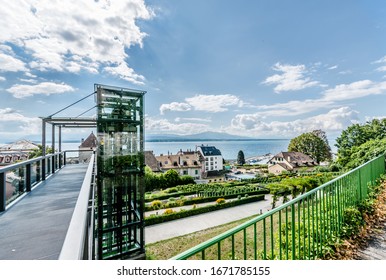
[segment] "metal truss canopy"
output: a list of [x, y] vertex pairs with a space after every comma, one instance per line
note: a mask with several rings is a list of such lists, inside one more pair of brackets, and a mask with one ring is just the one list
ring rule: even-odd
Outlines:
[[59, 117], [55, 118], [50, 117], [46, 118], [42, 118], [44, 122], [55, 126], [68, 127], [75, 127], [73, 128], [80, 127], [96, 127], [97, 122], [95, 118], [71, 118]]

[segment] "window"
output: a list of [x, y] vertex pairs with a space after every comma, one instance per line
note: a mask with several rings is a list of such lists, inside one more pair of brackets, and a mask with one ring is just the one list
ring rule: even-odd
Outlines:
[[188, 175], [188, 171], [186, 170], [184, 170], [183, 173], [183, 175]]
[[195, 175], [198, 175], [198, 170], [195, 170]]

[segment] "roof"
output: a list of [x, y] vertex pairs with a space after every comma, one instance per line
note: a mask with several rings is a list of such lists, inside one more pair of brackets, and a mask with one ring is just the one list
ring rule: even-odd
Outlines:
[[31, 151], [39, 148], [38, 144], [36, 144], [28, 140], [20, 140], [13, 143], [1, 146], [0, 147], [0, 151]]
[[278, 158], [282, 158], [289, 163], [294, 167], [313, 166], [317, 165], [317, 162], [311, 157], [303, 153], [299, 152], [282, 152], [277, 154], [269, 161], [271, 162], [278, 163], [273, 159]]
[[93, 132], [91, 132], [91, 134], [86, 138], [87, 139], [83, 141], [79, 147], [80, 148], [93, 148], [97, 147], [97, 139]]
[[213, 146], [207, 146], [201, 145], [203, 146], [198, 146], [201, 150], [204, 156], [221, 156], [221, 151], [215, 147]]
[[199, 153], [190, 154], [192, 153], [186, 154], [180, 153], [176, 155], [164, 155], [156, 156], [157, 161], [158, 161], [161, 168], [161, 169], [176, 168], [187, 168], [191, 167], [196, 168], [201, 168], [201, 164], [202, 160]]
[[155, 156], [152, 151], [146, 151], [144, 152], [145, 160], [145, 165], [149, 167], [154, 172], [160, 172], [159, 164]]

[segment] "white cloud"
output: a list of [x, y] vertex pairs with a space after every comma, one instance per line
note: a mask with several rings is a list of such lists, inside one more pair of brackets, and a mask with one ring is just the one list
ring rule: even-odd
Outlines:
[[38, 83], [38, 80], [34, 79], [26, 79], [20, 78], [18, 79], [22, 82], [35, 84]]
[[266, 136], [279, 138], [282, 137], [291, 137], [310, 131], [317, 129], [321, 129], [327, 132], [333, 132], [340, 131], [358, 120], [358, 113], [348, 107], [342, 107], [337, 109], [333, 109], [326, 113], [303, 119], [298, 119], [291, 121], [266, 121], [259, 113], [255, 114], [241, 114], [237, 115], [232, 119], [231, 124], [226, 130], [230, 133], [249, 136], [262, 137]]
[[0, 108], [0, 123], [7, 124], [8, 129], [1, 132], [3, 137], [7, 135], [13, 136], [36, 135], [40, 135], [41, 129], [41, 119], [36, 117], [32, 118], [31, 117], [27, 117], [19, 113], [15, 110], [11, 108]]
[[21, 84], [17, 84], [6, 90], [9, 92], [16, 98], [22, 98], [34, 95], [42, 94], [47, 95], [55, 94], [59, 94], [67, 92], [71, 92], [75, 90], [73, 87], [64, 83], [59, 83], [61, 84], [50, 82], [44, 82], [34, 85]]
[[208, 122], [208, 123], [212, 122], [212, 120], [208, 118], [185, 118], [177, 117], [176, 119], [175, 117], [175, 122], [189, 121], [202, 122]]
[[194, 134], [204, 132], [210, 130], [210, 128], [207, 124], [195, 123], [191, 122], [179, 123], [173, 123], [168, 120], [164, 119], [156, 119], [145, 115], [145, 129], [151, 133], [174, 133], [184, 135]]
[[217, 112], [221, 112], [228, 111], [227, 107], [234, 106], [242, 107], [243, 103], [237, 96], [228, 94], [218, 95], [205, 95], [201, 94], [190, 98], [187, 98], [184, 100], [196, 110], [198, 111]]
[[333, 70], [338, 68], [338, 65], [336, 65], [329, 67], [328, 70]]
[[377, 95], [381, 94], [386, 93], [386, 82], [373, 82], [369, 80], [363, 80], [361, 81], [354, 82], [350, 84], [344, 84], [338, 85], [331, 89], [324, 91], [323, 96], [324, 94], [323, 100], [328, 101], [339, 101], [359, 98], [364, 97], [371, 95]]
[[304, 65], [284, 65], [276, 62], [272, 69], [278, 72], [282, 72], [282, 74], [276, 74], [265, 79], [264, 84], [272, 85], [270, 84], [276, 85], [274, 89], [275, 93], [279, 93], [283, 91], [293, 91], [315, 86], [319, 85], [319, 81], [313, 81], [308, 77], [305, 76], [309, 73]]
[[386, 56], [385, 56], [381, 58], [380, 59], [373, 62], [374, 63], [386, 63]]
[[0, 83], [2, 81], [6, 81], [6, 78], [1, 76], [0, 77]]
[[144, 82], [143, 76], [136, 74], [134, 70], [126, 65], [127, 54], [125, 50], [134, 45], [142, 45], [146, 34], [141, 31], [136, 22], [139, 19], [149, 20], [154, 16], [153, 12], [146, 6], [143, 0], [110, 1], [106, 0], [94, 1], [79, 1], [73, 0], [65, 1], [53, 0], [31, 1], [14, 0], [4, 2], [0, 11], [0, 41], [15, 45], [20, 48], [25, 54], [32, 57], [29, 67], [43, 71], [52, 70], [77, 73], [82, 70], [97, 74], [101, 68], [108, 67], [106, 71], [123, 79], [140, 84]]
[[191, 110], [192, 107], [189, 104], [185, 103], [171, 102], [173, 103], [166, 104], [162, 104], [160, 107], [160, 113], [163, 115], [165, 112], [170, 111], [187, 111]]
[[116, 66], [106, 67], [105, 66], [104, 71], [109, 73], [122, 79], [137, 84], [143, 85], [145, 80], [145, 77], [141, 75], [135, 73], [133, 69], [128, 67], [126, 63], [120, 63], [120, 64]]
[[188, 111], [194, 109], [195, 111], [218, 112], [223, 112], [228, 111], [228, 107], [235, 106], [240, 107], [244, 107], [244, 102], [234, 95], [229, 94], [215, 95], [209, 95], [199, 94], [189, 98], [185, 98], [185, 102], [180, 103], [174, 102], [167, 104], [162, 104], [160, 107], [160, 111], [162, 115], [167, 111]]
[[24, 62], [16, 58], [11, 55], [3, 53], [0, 53], [0, 72], [9, 72], [28, 71], [28, 69], [26, 67]]
[[261, 114], [265, 116], [292, 116], [304, 114], [315, 111], [321, 109], [331, 108], [335, 104], [332, 102], [327, 100], [315, 99], [308, 99], [299, 101], [295, 100], [284, 103], [279, 103], [271, 105], [267, 105], [257, 106], [256, 109], [265, 110]]
[[376, 69], [376, 71], [382, 72], [386, 72], [386, 56], [385, 56], [380, 59], [373, 62], [373, 64], [385, 64], [381, 66]]

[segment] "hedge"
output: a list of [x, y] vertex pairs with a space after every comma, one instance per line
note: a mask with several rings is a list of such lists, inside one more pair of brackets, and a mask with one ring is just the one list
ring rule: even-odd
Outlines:
[[[269, 190], [265, 189], [261, 189], [259, 190], [250, 192], [242, 193], [237, 193], [223, 196], [203, 197], [196, 197], [191, 199], [183, 200], [181, 205], [177, 205], [180, 206], [184, 206], [203, 203], [212, 202], [216, 201], [218, 198], [222, 198], [229, 199], [236, 198], [240, 196], [242, 197], [246, 195], [247, 194], [248, 196], [252, 196], [260, 194], [269, 194], [270, 192]], [[156, 210], [150, 206], [145, 206], [145, 211], [149, 211]], [[158, 209], [164, 209], [169, 208], [172, 206], [167, 206], [164, 204]], [[160, 200], [157, 198], [152, 201], [156, 200]]]
[[160, 223], [174, 220], [191, 216], [206, 213], [217, 210], [233, 207], [253, 202], [261, 201], [265, 199], [265, 194], [251, 196], [250, 197], [232, 201], [221, 204], [212, 205], [208, 206], [200, 207], [188, 210], [184, 210], [165, 215], [156, 215], [149, 217], [145, 218], [145, 226], [148, 226]]
[[192, 195], [197, 193], [196, 191], [192, 191], [183, 193], [185, 192], [172, 193], [158, 196], [154, 195], [154, 197], [149, 198], [145, 198], [145, 202], [150, 202], [154, 200], [165, 200], [171, 198], [179, 197], [185, 195]]

